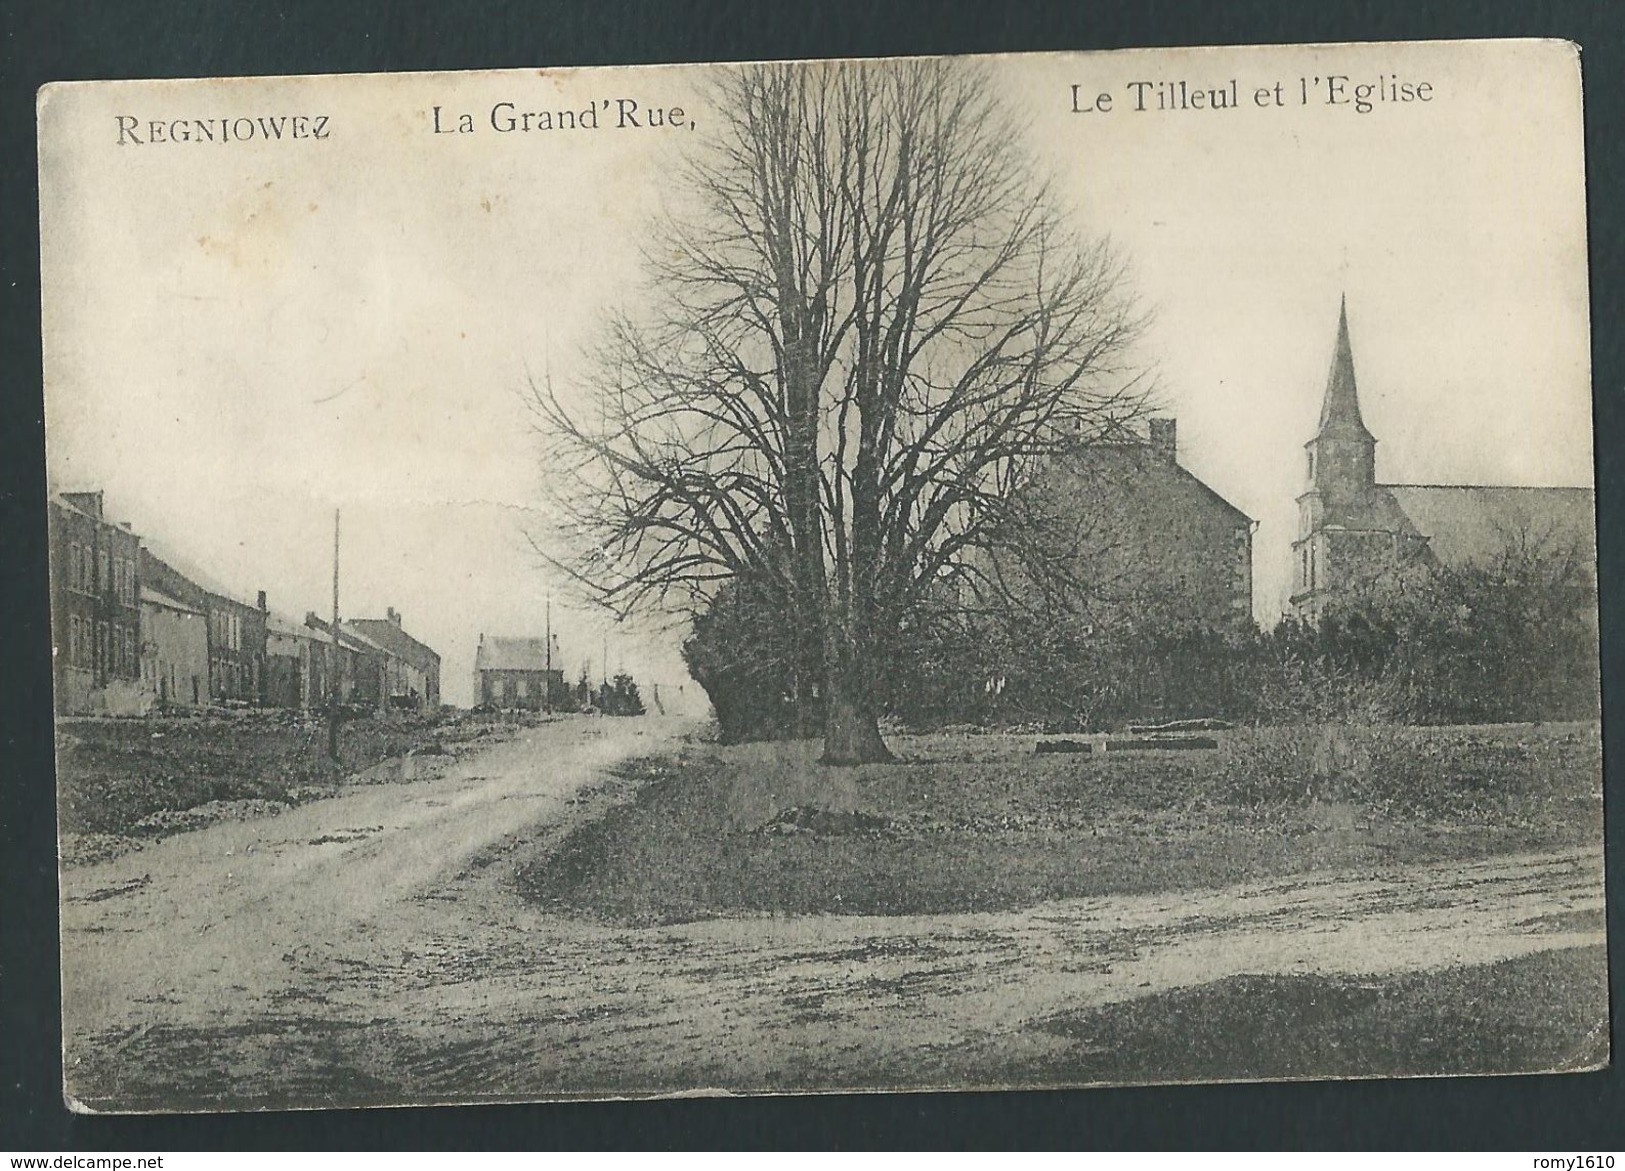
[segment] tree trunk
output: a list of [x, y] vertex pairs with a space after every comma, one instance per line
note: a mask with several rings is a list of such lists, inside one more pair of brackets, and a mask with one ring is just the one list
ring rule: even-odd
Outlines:
[[820, 764], [845, 766], [892, 761], [894, 757], [883, 741], [878, 726], [878, 716], [866, 686], [851, 668], [836, 664], [830, 670], [826, 697], [824, 750]]

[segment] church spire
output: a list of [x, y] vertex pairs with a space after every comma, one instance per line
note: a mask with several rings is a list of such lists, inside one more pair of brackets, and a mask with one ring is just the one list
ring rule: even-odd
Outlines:
[[1319, 435], [1335, 434], [1350, 435], [1368, 440], [1372, 438], [1361, 417], [1348, 325], [1345, 294], [1341, 301], [1337, 336], [1319, 423]]

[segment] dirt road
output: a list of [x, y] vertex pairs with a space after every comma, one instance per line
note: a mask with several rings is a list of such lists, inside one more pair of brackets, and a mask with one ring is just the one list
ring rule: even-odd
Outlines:
[[1349, 875], [1314, 875], [1217, 890], [1056, 902], [1017, 912], [898, 917], [743, 917], [650, 929], [619, 929], [550, 916], [519, 900], [505, 859], [510, 845], [579, 816], [581, 793], [611, 760], [659, 749], [683, 730], [674, 721], [604, 721], [550, 724], [458, 762], [443, 776], [368, 787], [267, 820], [218, 825], [64, 877], [65, 1057], [69, 1090], [86, 1108], [198, 1109], [527, 1098], [542, 1095], [897, 1084], [965, 1084], [1000, 1068], [1041, 1072], [1056, 1039], [1033, 1023], [1066, 1012], [1246, 973], [1384, 973], [1495, 960], [1602, 941], [1601, 852], [1584, 850]]

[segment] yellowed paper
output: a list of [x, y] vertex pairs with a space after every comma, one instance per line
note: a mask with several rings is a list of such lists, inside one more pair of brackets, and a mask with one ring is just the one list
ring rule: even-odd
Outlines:
[[1581, 56], [1559, 41], [1193, 49], [882, 61], [52, 84], [39, 94], [43, 309], [60, 804], [65, 1091], [76, 1110], [181, 1111], [685, 1094], [1002, 1087], [1581, 1070], [1608, 1061]]

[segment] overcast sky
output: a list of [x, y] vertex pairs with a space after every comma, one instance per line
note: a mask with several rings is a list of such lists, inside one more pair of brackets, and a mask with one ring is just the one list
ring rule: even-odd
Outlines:
[[[294, 617], [330, 607], [332, 509], [343, 510], [342, 612], [355, 617], [401, 609], [407, 629], [442, 652], [447, 699], [466, 703], [478, 634], [540, 634], [543, 599], [559, 593], [524, 542], [544, 476], [522, 397], [527, 376], [548, 372], [566, 384], [609, 307], [629, 299], [667, 177], [710, 128], [698, 71], [661, 68], [76, 86], [52, 91], [41, 113], [48, 463], [53, 489], [105, 488], [109, 513], [250, 597], [263, 587], [273, 608]], [[993, 77], [1029, 130], [1030, 153], [1080, 230], [1116, 241], [1156, 322], [1144, 346], [1159, 368], [1186, 464], [1256, 520], [1257, 614], [1273, 620], [1284, 602], [1296, 496], [1331, 353], [1339, 294], [1346, 291], [1363, 409], [1378, 440], [1378, 476], [1393, 481], [1589, 485], [1592, 468], [1578, 88], [1573, 57], [1559, 44], [1144, 52], [999, 59]], [[668, 694], [684, 680], [674, 632], [616, 630], [559, 602], [554, 617], [568, 663], [624, 666]], [[324, 140], [118, 144], [119, 119], [217, 119], [300, 113], [326, 117]], [[684, 128], [589, 131], [495, 133], [490, 109], [573, 111], [620, 98], [685, 110]], [[1353, 106], [1297, 105], [1298, 77], [1430, 84], [1431, 101]], [[1237, 85], [1239, 110], [1134, 111], [1132, 81], [1183, 81], [1188, 91]], [[1110, 113], [1072, 113], [1072, 87], [1114, 94]], [[470, 112], [476, 132], [433, 134], [435, 105], [444, 127]], [[1286, 106], [1259, 108], [1254, 94], [1281, 81]]]

